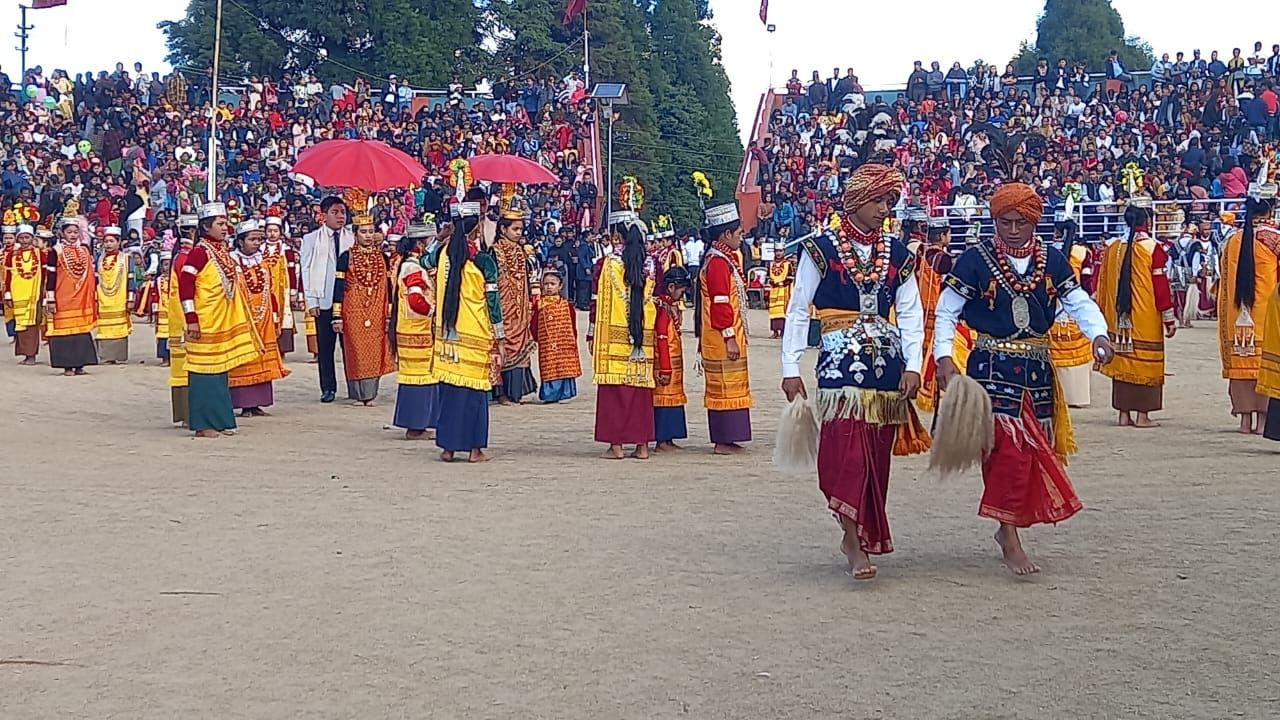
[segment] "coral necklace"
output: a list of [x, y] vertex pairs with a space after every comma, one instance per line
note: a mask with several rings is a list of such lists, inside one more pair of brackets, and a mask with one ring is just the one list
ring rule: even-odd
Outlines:
[[[997, 269], [1007, 287], [1019, 294], [1029, 293], [1039, 286], [1043, 280], [1047, 263], [1047, 255], [1041, 242], [1031, 241], [1021, 248], [1009, 248], [997, 237], [995, 244], [997, 252], [993, 253]], [[1024, 258], [1033, 256], [1032, 272], [1025, 277], [1016, 272], [1009, 261], [1009, 257]]]
[[[839, 259], [845, 271], [854, 282], [862, 283], [879, 284], [889, 263], [889, 245], [883, 238], [879, 231], [863, 232], [846, 218], [841, 221], [836, 248]], [[855, 243], [859, 245], [871, 247], [871, 252], [866, 260], [862, 259], [855, 247]]]

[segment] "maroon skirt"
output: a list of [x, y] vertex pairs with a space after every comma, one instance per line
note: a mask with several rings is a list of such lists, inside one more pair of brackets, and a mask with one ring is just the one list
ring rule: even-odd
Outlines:
[[892, 455], [897, 426], [873, 426], [861, 420], [849, 418], [831, 420], [822, 424], [817, 461], [819, 487], [828, 500], [828, 506], [838, 517], [855, 525], [860, 548], [866, 554], [884, 554], [892, 552], [893, 548], [886, 510], [887, 492]]
[[595, 441], [610, 444], [642, 444], [653, 442], [656, 436], [653, 407], [653, 389], [618, 385], [598, 385], [596, 394]]

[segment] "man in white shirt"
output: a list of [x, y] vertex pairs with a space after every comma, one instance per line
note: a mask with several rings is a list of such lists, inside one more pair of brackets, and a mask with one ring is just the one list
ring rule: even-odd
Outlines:
[[840, 229], [800, 241], [801, 256], [787, 312], [782, 344], [782, 389], [789, 402], [809, 395], [800, 373], [800, 362], [807, 346], [811, 306], [817, 309], [823, 335], [816, 370], [816, 409], [822, 426], [817, 463], [820, 488], [845, 532], [841, 546], [855, 580], [869, 580], [878, 574], [870, 556], [894, 551], [885, 507], [891, 460], [897, 443], [912, 454], [928, 450], [927, 438], [912, 431], [920, 426], [910, 402], [919, 390], [923, 363], [924, 312], [914, 272], [915, 257], [901, 240], [882, 236], [883, 223], [898, 202], [905, 179], [899, 170], [868, 162], [855, 170], [844, 192]]
[[300, 269], [307, 314], [315, 318], [320, 382], [322, 403], [332, 403], [336, 396], [337, 384], [334, 354], [338, 338], [332, 327], [333, 317], [333, 296], [337, 258], [355, 244], [352, 230], [346, 226], [347, 209], [343, 200], [335, 196], [328, 196], [321, 203], [323, 226], [303, 236], [300, 257]]

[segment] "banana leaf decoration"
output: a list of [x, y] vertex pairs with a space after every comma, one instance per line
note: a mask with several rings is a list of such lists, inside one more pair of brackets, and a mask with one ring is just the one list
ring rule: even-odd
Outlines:
[[624, 176], [620, 184], [618, 197], [621, 206], [629, 210], [636, 212], [640, 212], [644, 206], [644, 186], [636, 176]]
[[1121, 173], [1122, 185], [1130, 195], [1136, 194], [1142, 190], [1144, 186], [1144, 179], [1145, 175], [1143, 171], [1136, 162], [1131, 161], [1122, 168]]

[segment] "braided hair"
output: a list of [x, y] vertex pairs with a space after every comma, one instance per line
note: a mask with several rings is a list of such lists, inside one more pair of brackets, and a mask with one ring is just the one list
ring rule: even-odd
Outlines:
[[620, 233], [624, 241], [621, 254], [624, 267], [624, 281], [628, 289], [628, 329], [633, 348], [638, 350], [643, 347], [644, 316], [643, 307], [646, 278], [645, 266], [647, 257], [643, 229], [638, 223], [616, 223], [614, 231]]
[[1270, 216], [1274, 209], [1274, 200], [1250, 198], [1246, 202], [1246, 211], [1239, 254], [1237, 261], [1233, 302], [1237, 309], [1252, 309], [1256, 298], [1256, 277], [1255, 273], [1256, 263], [1254, 246], [1255, 220], [1257, 216]]
[[1116, 299], [1117, 312], [1121, 315], [1127, 315], [1132, 312], [1133, 302], [1133, 285], [1132, 281], [1134, 245], [1138, 228], [1148, 226], [1152, 215], [1149, 209], [1130, 204], [1125, 209], [1123, 218], [1129, 229], [1125, 252], [1121, 266]]

